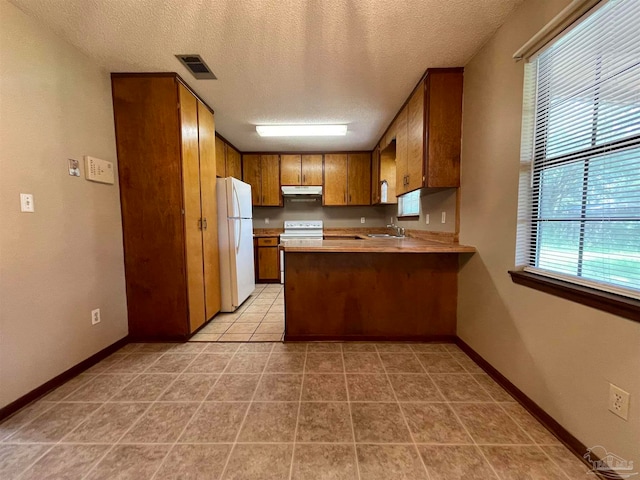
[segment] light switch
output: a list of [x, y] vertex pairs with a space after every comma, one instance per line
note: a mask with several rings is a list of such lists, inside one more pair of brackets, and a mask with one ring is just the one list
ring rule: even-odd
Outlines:
[[366, 220], [365, 217], [361, 217], [360, 222], [361, 220], [361, 224], [364, 224]]
[[270, 220], [267, 216], [264, 221], [266, 223], [264, 224], [269, 224], [270, 222]]
[[35, 211], [34, 208], [34, 201], [33, 196], [32, 194], [28, 194], [20, 193], [21, 212], [27, 212], [32, 213]]

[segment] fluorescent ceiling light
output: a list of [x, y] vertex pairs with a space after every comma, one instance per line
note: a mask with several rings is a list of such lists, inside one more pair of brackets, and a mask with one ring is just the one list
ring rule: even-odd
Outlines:
[[347, 125], [261, 125], [256, 126], [256, 130], [259, 135], [264, 137], [273, 136], [344, 136], [347, 132]]

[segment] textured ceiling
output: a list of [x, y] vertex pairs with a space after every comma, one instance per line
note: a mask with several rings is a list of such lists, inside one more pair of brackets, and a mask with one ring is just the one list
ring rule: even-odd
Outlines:
[[[243, 151], [321, 150], [371, 149], [427, 67], [463, 66], [522, 0], [10, 0], [18, 7], [59, 34], [110, 71], [176, 71], [216, 111], [216, 130]], [[347, 137], [321, 138], [260, 138], [255, 132], [255, 124], [285, 124], [290, 123], [348, 123]], [[173, 55], [200, 53], [219, 80], [195, 80]]]

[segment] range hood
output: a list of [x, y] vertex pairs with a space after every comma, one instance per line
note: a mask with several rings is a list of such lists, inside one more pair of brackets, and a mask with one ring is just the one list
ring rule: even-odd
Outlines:
[[282, 192], [283, 196], [288, 197], [304, 197], [309, 198], [314, 197], [318, 197], [322, 196], [322, 186], [282, 186]]

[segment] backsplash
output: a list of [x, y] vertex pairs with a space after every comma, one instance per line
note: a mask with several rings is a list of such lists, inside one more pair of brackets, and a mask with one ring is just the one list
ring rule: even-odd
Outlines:
[[[410, 220], [396, 220], [397, 210], [397, 205], [391, 205], [386, 207], [386, 221], [388, 222], [392, 215], [396, 224], [407, 229], [422, 230], [436, 232], [456, 232], [456, 188], [449, 188], [439, 190], [424, 190], [421, 197], [419, 218]], [[442, 212], [445, 212], [445, 223], [442, 223]], [[426, 223], [426, 215], [429, 214], [429, 224]]]
[[[343, 227], [347, 228], [362, 227], [383, 227], [390, 222], [387, 213], [387, 207], [381, 206], [361, 206], [323, 207], [320, 199], [310, 202], [297, 202], [291, 199], [284, 199], [284, 207], [253, 207], [253, 222], [254, 228], [283, 228], [284, 220], [322, 220], [326, 228]], [[365, 217], [365, 223], [361, 224], [361, 217]], [[269, 223], [264, 222], [268, 217]]]

